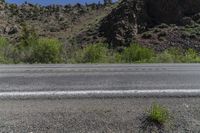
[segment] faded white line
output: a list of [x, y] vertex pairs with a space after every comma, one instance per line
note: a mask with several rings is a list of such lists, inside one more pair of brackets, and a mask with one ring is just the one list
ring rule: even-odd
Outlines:
[[184, 97], [191, 96], [189, 97], [196, 96], [194, 97], [200, 96], [200, 89], [172, 89], [158, 90], [154, 89], [156, 90], [94, 90], [76, 91], [47, 91], [29, 92], [0, 92], [0, 99], [5, 98], [48, 98], [62, 97], [67, 98], [73, 98], [92, 97], [147, 97], [163, 97], [161, 96], [168, 97], [175, 97], [179, 96], [181, 97], [186, 96]]

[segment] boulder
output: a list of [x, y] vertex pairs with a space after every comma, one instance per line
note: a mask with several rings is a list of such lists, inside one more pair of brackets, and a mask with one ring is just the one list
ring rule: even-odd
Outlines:
[[14, 26], [10, 26], [9, 28], [9, 26], [5, 27], [4, 32], [5, 33], [9, 35], [14, 34], [18, 32], [18, 28], [15, 24]]

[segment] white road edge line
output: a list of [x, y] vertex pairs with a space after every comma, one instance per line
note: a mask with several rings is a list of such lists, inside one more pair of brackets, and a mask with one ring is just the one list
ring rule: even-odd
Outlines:
[[156, 89], [158, 90], [95, 90], [77, 91], [46, 91], [28, 92], [0, 92], [0, 99], [5, 98], [27, 98], [42, 97], [40, 98], [47, 97], [62, 97], [69, 98], [78, 97], [76, 98], [83, 97], [116, 97], [114, 96], [123, 97], [129, 96], [136, 97], [143, 97], [148, 96], [152, 97], [161, 96], [167, 96], [171, 97], [176, 96], [199, 96], [200, 98], [200, 89], [170, 89], [160, 90]]

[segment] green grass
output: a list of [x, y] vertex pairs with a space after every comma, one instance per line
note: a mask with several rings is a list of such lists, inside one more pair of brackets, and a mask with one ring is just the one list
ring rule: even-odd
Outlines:
[[31, 62], [36, 63], [59, 63], [61, 60], [60, 54], [61, 48], [61, 44], [58, 40], [54, 39], [49, 39], [45, 38], [47, 39], [40, 39], [39, 38], [38, 43], [36, 43], [33, 47], [33, 52], [31, 56]]
[[77, 63], [105, 63], [108, 55], [106, 54], [108, 54], [108, 50], [106, 46], [103, 45], [105, 44], [92, 44], [85, 47], [86, 48], [81, 49], [76, 52], [75, 61]]
[[10, 45], [8, 41], [6, 41], [8, 40], [2, 37], [0, 37], [0, 64], [7, 64], [12, 63], [12, 60], [10, 56], [12, 55], [13, 49], [12, 45]]
[[200, 55], [197, 53], [198, 52], [192, 49], [189, 49], [186, 51], [185, 52], [180, 50], [181, 49], [174, 48], [170, 48], [172, 49], [169, 49], [159, 54], [155, 54], [157, 55], [153, 57], [149, 60], [149, 63], [200, 63]]
[[8, 44], [10, 43], [4, 38], [0, 36], [0, 63], [8, 64], [11, 63], [73, 63], [71, 64], [78, 63], [200, 63], [200, 56], [198, 52], [192, 49], [183, 50], [176, 48], [172, 48], [168, 49], [161, 53], [157, 53], [151, 49], [142, 46], [138, 44], [133, 44], [128, 47], [120, 49], [118, 52], [117, 49], [108, 49], [108, 44], [104, 44], [100, 43], [87, 45], [81, 48], [75, 45], [62, 44], [61, 42], [56, 39], [42, 38], [34, 39], [30, 38], [26, 39], [22, 39], [17, 45]]
[[60, 63], [61, 61], [61, 48], [62, 44], [56, 39], [43, 38], [35, 40], [29, 39], [28, 38], [27, 45], [22, 45], [25, 44], [20, 42], [18, 46], [15, 48], [14, 53], [15, 57], [14, 58], [15, 63], [46, 63], [44, 64], [53, 63]]
[[122, 62], [128, 63], [132, 63], [142, 61], [151, 59], [154, 55], [154, 54], [153, 50], [143, 47], [138, 44], [132, 44], [131, 46], [126, 48], [122, 53]]
[[117, 52], [116, 50], [108, 49], [106, 44], [91, 44], [82, 49], [77, 50], [76, 55], [70, 59], [74, 63], [135, 63], [144, 62], [151, 59], [154, 55], [154, 51], [150, 49], [143, 47], [137, 44], [133, 44], [129, 47], [125, 48], [126, 49], [122, 52]]
[[8, 45], [9, 45], [7, 40], [5, 38], [1, 37], [0, 38], [0, 56], [3, 58], [5, 58], [6, 54], [6, 50]]
[[182, 62], [185, 63], [200, 63], [200, 57], [198, 53], [196, 53], [198, 52], [192, 49], [188, 49], [185, 54], [184, 59]]
[[169, 114], [168, 110], [164, 107], [158, 104], [153, 104], [149, 112], [148, 117], [150, 121], [160, 124], [162, 124], [166, 123], [169, 119]]

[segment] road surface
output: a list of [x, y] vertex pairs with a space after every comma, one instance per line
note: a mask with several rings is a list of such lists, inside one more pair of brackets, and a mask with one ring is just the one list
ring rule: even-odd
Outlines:
[[[38, 133], [48, 132], [52, 133], [57, 132], [149, 132], [152, 130], [158, 130], [161, 132], [200, 132], [200, 64], [147, 64], [141, 65], [119, 64], [117, 65], [0, 65], [0, 132], [20, 132], [25, 133], [29, 132]], [[153, 103], [158, 103], [168, 108], [173, 119], [163, 128], [144, 122], [147, 111]]]
[[28, 98], [39, 97], [44, 98], [48, 97], [51, 98], [60, 97], [64, 98], [77, 97], [124, 97], [151, 96], [162, 96], [200, 96], [200, 65], [195, 64], [191, 65], [170, 65], [157, 64], [153, 65], [4, 65], [0, 66], [0, 98]]

